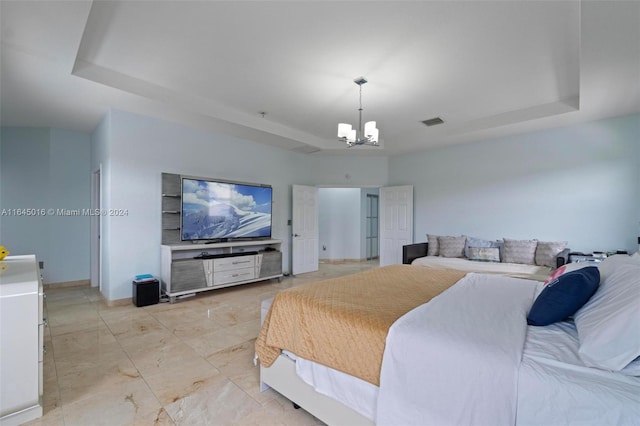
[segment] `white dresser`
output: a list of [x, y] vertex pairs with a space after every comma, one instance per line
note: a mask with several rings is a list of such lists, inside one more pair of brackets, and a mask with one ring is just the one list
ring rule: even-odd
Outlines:
[[23, 256], [9, 256], [0, 262], [0, 425], [4, 426], [17, 425], [42, 416], [43, 352], [43, 289], [37, 261], [35, 255], [25, 255]]

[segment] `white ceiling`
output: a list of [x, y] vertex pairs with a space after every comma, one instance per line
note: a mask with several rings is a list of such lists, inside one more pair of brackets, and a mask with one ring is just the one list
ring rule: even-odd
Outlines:
[[[604, 1], [281, 1], [0, 1], [1, 36], [0, 121], [3, 126], [59, 127], [91, 133], [110, 107], [207, 128], [298, 151], [358, 155], [391, 155], [640, 112], [640, 2]], [[352, 81], [361, 75], [370, 81], [363, 86], [363, 120], [377, 120], [383, 142], [383, 148], [358, 147], [347, 149], [336, 140], [337, 122], [357, 124], [358, 86]], [[420, 121], [439, 116], [446, 124], [428, 128]]]

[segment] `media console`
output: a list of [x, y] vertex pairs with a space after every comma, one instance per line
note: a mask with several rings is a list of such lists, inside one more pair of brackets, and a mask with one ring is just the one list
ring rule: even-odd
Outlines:
[[162, 290], [170, 299], [171, 303], [175, 302], [177, 297], [188, 294], [276, 278], [281, 279], [282, 275], [282, 265], [281, 240], [258, 240], [254, 241], [241, 241], [207, 244], [161, 245], [161, 268]]

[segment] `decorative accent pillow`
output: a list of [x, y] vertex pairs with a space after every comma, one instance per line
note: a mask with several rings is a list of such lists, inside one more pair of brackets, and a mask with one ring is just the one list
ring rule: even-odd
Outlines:
[[[549, 277], [545, 280], [544, 285], [545, 286], [547, 285], [555, 279], [566, 273], [578, 270], [586, 267], [595, 266], [592, 262], [578, 262], [576, 263], [571, 263], [563, 265], [552, 272]], [[602, 274], [601, 279], [602, 281]]]
[[535, 254], [535, 264], [539, 266], [548, 266], [554, 268], [557, 266], [556, 261], [556, 256], [566, 248], [568, 242], [564, 241], [560, 242], [546, 242], [538, 241], [537, 244]]
[[470, 258], [469, 248], [473, 247], [475, 248], [492, 247], [498, 247], [498, 241], [492, 241], [471, 237], [465, 235], [466, 240], [465, 245], [465, 257]]
[[537, 241], [535, 240], [516, 240], [504, 238], [504, 243], [502, 261], [506, 263], [534, 264]]
[[464, 252], [466, 237], [438, 236], [439, 256], [444, 257], [453, 258], [457, 258], [464, 257]]
[[427, 235], [427, 240], [428, 244], [427, 249], [427, 256], [438, 256], [439, 254], [438, 235], [428, 234]]
[[467, 256], [469, 260], [477, 261], [494, 262], [500, 262], [499, 247], [469, 247], [468, 250], [469, 255]]
[[591, 266], [563, 274], [547, 285], [536, 299], [527, 317], [527, 324], [537, 326], [546, 326], [562, 320], [574, 314], [588, 301], [598, 288], [600, 280], [599, 269], [595, 266]]
[[640, 267], [630, 263], [621, 265], [603, 280], [599, 289], [587, 304], [575, 314], [574, 320], [579, 338], [579, 356], [587, 366], [613, 371], [620, 371], [640, 355], [640, 333], [638, 327], [640, 323]]

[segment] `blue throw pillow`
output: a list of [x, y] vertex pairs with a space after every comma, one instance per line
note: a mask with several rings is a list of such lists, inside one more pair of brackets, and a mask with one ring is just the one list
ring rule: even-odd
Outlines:
[[527, 324], [537, 326], [545, 326], [563, 320], [578, 311], [589, 299], [596, 291], [599, 285], [600, 279], [599, 270], [597, 266], [590, 266], [561, 275], [552, 281], [547, 285], [536, 299], [531, 309], [527, 318]]

